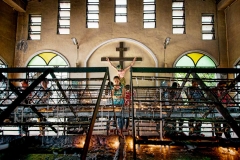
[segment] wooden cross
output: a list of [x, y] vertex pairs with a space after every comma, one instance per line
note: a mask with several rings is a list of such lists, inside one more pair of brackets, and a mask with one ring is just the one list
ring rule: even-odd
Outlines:
[[[123, 42], [120, 42], [120, 47], [118, 47], [117, 46], [116, 51], [119, 51], [119, 57], [108, 57], [110, 61], [119, 61], [119, 65], [120, 64], [122, 69], [124, 68], [123, 66], [123, 62], [126, 61], [133, 61], [134, 57], [124, 57], [123, 55], [124, 51], [128, 51], [126, 50], [128, 49], [123, 47]], [[137, 57], [136, 60], [137, 61], [142, 61], [142, 58], [141, 57]], [[102, 57], [101, 60], [102, 61], [106, 61], [106, 57]]]

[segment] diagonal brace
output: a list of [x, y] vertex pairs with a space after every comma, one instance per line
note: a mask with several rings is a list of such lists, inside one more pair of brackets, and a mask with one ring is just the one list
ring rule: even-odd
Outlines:
[[[15, 91], [18, 96], [2, 113], [1, 111], [0, 118], [0, 124], [2, 124], [5, 119], [9, 117], [9, 116], [20, 103], [26, 98], [39, 83], [48, 75], [51, 69], [47, 69], [44, 73], [37, 78], [34, 82], [21, 93], [20, 93], [12, 83], [9, 83], [10, 87]], [[32, 106], [30, 107], [40, 118], [44, 118], [44, 116], [40, 113], [38, 111], [35, 107]], [[1, 74], [0, 73], [0, 78], [5, 79], [7, 79]], [[55, 132], [57, 132], [57, 130], [53, 127], [50, 128]], [[46, 120], [45, 118], [44, 120]]]
[[[57, 85], [57, 86], [59, 89], [64, 98], [67, 102], [67, 103], [71, 105], [71, 104], [68, 97], [67, 96], [63, 90], [61, 85], [57, 79], [54, 73], [52, 72], [50, 72], [50, 74], [55, 81], [55, 82]], [[71, 111], [74, 115], [76, 118], [77, 116], [77, 115], [72, 106], [69, 106], [69, 107]]]
[[198, 79], [199, 80], [199, 84], [203, 89], [209, 97], [210, 99], [214, 101], [217, 109], [222, 116], [237, 135], [240, 139], [240, 129], [237, 122], [234, 119], [230, 114], [228, 111], [217, 98], [208, 88], [196, 73], [191, 73], [193, 77]]

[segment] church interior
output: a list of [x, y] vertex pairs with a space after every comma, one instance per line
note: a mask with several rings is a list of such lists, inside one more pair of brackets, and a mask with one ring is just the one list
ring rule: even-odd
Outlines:
[[0, 46], [1, 50], [0, 57], [0, 159], [13, 160], [43, 159], [66, 160], [70, 159], [93, 160], [142, 160], [169, 159], [173, 160], [186, 159], [240, 159], [240, 91], [238, 91], [240, 78], [240, 31], [240, 0], [235, 0], [0, 0]]

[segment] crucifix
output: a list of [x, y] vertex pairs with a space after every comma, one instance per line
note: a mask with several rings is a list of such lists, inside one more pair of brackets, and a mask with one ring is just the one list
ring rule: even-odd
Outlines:
[[[128, 51], [126, 50], [128, 49], [123, 46], [123, 42], [120, 42], [120, 47], [118, 47], [117, 46], [116, 51], [119, 51], [119, 57], [108, 57], [110, 61], [119, 61], [119, 65], [120, 64], [122, 69], [124, 68], [123, 66], [123, 62], [126, 61], [131, 61], [135, 58], [133, 57], [124, 57], [123, 55], [124, 51]], [[142, 61], [142, 58], [140, 57], [138, 57], [137, 56], [136, 61]], [[106, 57], [102, 57], [101, 60], [102, 61], [106, 61]]]

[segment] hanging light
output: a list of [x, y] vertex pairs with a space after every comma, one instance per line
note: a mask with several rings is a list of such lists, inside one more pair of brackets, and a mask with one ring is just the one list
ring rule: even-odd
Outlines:
[[70, 38], [72, 39], [73, 44], [77, 46], [77, 53], [76, 66], [79, 66], [78, 60], [79, 58], [79, 44], [76, 38], [74, 37]]
[[170, 43], [170, 39], [172, 38], [168, 37], [165, 39], [164, 45], [164, 49], [166, 49], [167, 45]]
[[76, 38], [74, 37], [72, 38], [71, 38], [74, 45], [77, 45], [77, 48], [79, 48], [79, 44]]
[[165, 53], [167, 45], [170, 43], [170, 39], [172, 38], [168, 37], [165, 39], [164, 46], [164, 67], [167, 67], [167, 64], [165, 59], [166, 59]]

